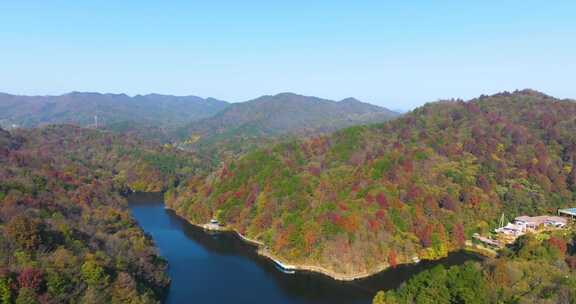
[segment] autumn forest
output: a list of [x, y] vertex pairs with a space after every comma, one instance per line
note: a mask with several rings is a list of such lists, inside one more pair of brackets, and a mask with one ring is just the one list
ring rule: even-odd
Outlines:
[[[509, 221], [520, 215], [556, 214], [559, 208], [576, 207], [576, 101], [561, 100], [530, 89], [463, 100], [445, 100], [429, 103], [403, 115], [353, 100], [335, 102], [292, 94], [280, 94], [233, 106], [222, 103], [194, 120], [159, 132], [148, 124], [132, 126], [129, 132], [107, 126], [77, 126], [41, 110], [37, 116], [51, 123], [0, 129], [0, 303], [159, 303], [165, 298], [170, 282], [168, 263], [156, 249], [154, 240], [142, 230], [129, 212], [126, 194], [133, 192], [163, 192], [166, 206], [193, 224], [200, 225], [216, 220], [223, 226], [261, 244], [268, 257], [341, 279], [359, 278], [420, 260], [438, 260], [460, 250], [469, 250], [473, 234], [488, 235], [498, 228], [503, 214]], [[493, 255], [452, 267], [438, 266], [414, 275], [397, 289], [375, 292], [373, 303], [576, 303], [576, 230], [569, 228], [538, 235], [526, 234]], [[293, 123], [312, 103], [316, 108], [298, 123]], [[278, 110], [288, 116], [284, 122], [274, 117]]]

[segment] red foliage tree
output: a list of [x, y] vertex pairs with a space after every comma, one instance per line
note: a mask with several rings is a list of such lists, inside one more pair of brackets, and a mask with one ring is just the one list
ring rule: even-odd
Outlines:
[[375, 202], [375, 198], [372, 195], [368, 194], [367, 193], [365, 200], [370, 204]]
[[317, 166], [313, 165], [309, 167], [308, 170], [309, 173], [314, 176], [320, 176], [321, 172], [321, 168]]
[[466, 239], [463, 225], [461, 223], [457, 223], [454, 227], [452, 234], [453, 241], [457, 246], [461, 248], [464, 247]]
[[431, 246], [432, 244], [432, 239], [433, 227], [430, 223], [417, 232], [417, 236], [419, 237], [421, 245], [426, 248]]
[[430, 215], [434, 213], [438, 208], [438, 204], [435, 198], [431, 196], [427, 196], [425, 200], [424, 201], [424, 209], [427, 215]]
[[557, 237], [552, 236], [548, 241], [548, 243], [551, 248], [555, 248], [563, 255], [565, 254], [567, 250], [567, 246], [566, 242], [562, 239]]
[[389, 205], [385, 195], [383, 193], [379, 193], [376, 198], [376, 200], [380, 207], [384, 209], [388, 208]]
[[376, 219], [369, 219], [368, 222], [368, 224], [370, 231], [375, 232], [377, 232], [379, 230], [380, 226], [380, 224], [378, 220]]
[[341, 226], [343, 221], [343, 217], [336, 213], [330, 213], [328, 216], [333, 225]]
[[342, 218], [342, 222], [341, 224], [345, 231], [347, 231], [349, 233], [355, 233], [357, 230], [359, 225], [359, 221], [358, 217], [354, 215], [349, 215], [351, 216], [344, 217]]
[[458, 207], [457, 202], [450, 196], [446, 196], [442, 199], [441, 203], [441, 207], [453, 211], [457, 211]]
[[481, 175], [477, 178], [477, 183], [478, 187], [479, 187], [485, 191], [488, 191], [490, 188], [490, 184], [488, 180], [485, 176]]
[[413, 160], [409, 158], [405, 159], [401, 162], [401, 164], [402, 168], [404, 172], [409, 173], [409, 174], [412, 173], [414, 165], [413, 162]]
[[411, 185], [407, 191], [405, 197], [407, 201], [411, 202], [416, 200], [421, 196], [421, 192], [422, 192], [419, 187], [415, 185]]
[[397, 255], [396, 253], [393, 249], [389, 251], [388, 258], [388, 262], [390, 266], [390, 267], [394, 268], [396, 267], [398, 263], [397, 260]]
[[376, 213], [376, 217], [381, 220], [384, 219], [385, 219], [386, 215], [386, 212], [383, 210], [378, 210]]
[[19, 284], [20, 288], [29, 288], [33, 290], [38, 291], [43, 283], [43, 275], [42, 271], [37, 269], [31, 268], [25, 268], [19, 275], [17, 279]]
[[234, 192], [234, 197], [238, 199], [242, 198], [245, 194], [243, 190], [244, 189], [240, 189], [240, 190]]
[[306, 230], [304, 234], [304, 240], [305, 244], [306, 252], [311, 253], [313, 250], [314, 246], [318, 240], [319, 238], [318, 231], [314, 230]]

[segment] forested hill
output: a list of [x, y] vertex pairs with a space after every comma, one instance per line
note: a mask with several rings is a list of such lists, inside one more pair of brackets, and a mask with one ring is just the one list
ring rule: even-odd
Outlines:
[[20, 130], [10, 133], [0, 129], [0, 301], [6, 303], [159, 303], [169, 284], [169, 278], [165, 275], [166, 264], [156, 252], [152, 242], [137, 225], [126, 209], [126, 201], [119, 193], [129, 188], [145, 191], [159, 191], [176, 185], [179, 179], [192, 174], [198, 163], [192, 156], [171, 149], [154, 147], [135, 139], [97, 130], [89, 130], [71, 126], [49, 126], [40, 129]]
[[554, 213], [557, 208], [574, 205], [576, 186], [576, 103], [569, 100], [559, 100], [531, 90], [480, 97], [469, 101], [445, 101], [427, 104], [400, 118], [378, 125], [351, 127], [330, 135], [289, 142], [252, 152], [226, 165], [206, 179], [194, 179], [167, 194], [170, 206], [194, 222], [203, 223], [214, 216], [248, 236], [264, 242], [274, 255], [292, 263], [320, 266], [341, 274], [361, 273], [382, 265], [410, 261], [416, 255], [422, 258], [437, 258], [461, 247], [474, 232], [485, 232], [495, 227], [498, 218], [504, 213], [508, 219], [521, 214]]
[[480, 304], [497, 303], [574, 303], [576, 299], [576, 234], [573, 230], [551, 231], [536, 234], [526, 234], [517, 239], [513, 245], [500, 251], [497, 258], [483, 260], [481, 263], [469, 262], [463, 265], [453, 266], [448, 269], [440, 265], [430, 270], [424, 271], [412, 277], [397, 290], [377, 293], [372, 304], [401, 304], [410, 303], [419, 304], [432, 303], [476, 303]]
[[371, 123], [382, 122], [397, 116], [397, 113], [381, 107], [359, 101], [353, 98], [348, 98], [341, 101], [334, 101], [291, 93], [283, 93], [275, 95], [269, 95], [245, 102], [233, 104], [228, 108], [212, 117], [194, 122], [179, 130], [180, 138], [187, 140], [188, 145], [196, 149], [218, 153], [223, 150], [228, 150], [238, 154], [247, 150], [254, 145], [279, 136], [292, 135], [310, 135], [333, 131], [350, 126]]
[[23, 127], [34, 127], [43, 125], [68, 123], [86, 127], [95, 124], [94, 116], [98, 116], [100, 126], [107, 126], [113, 129], [117, 128], [121, 130], [128, 129], [132, 124], [145, 125], [150, 128], [173, 128], [180, 127], [190, 122], [211, 116], [227, 107], [229, 103], [211, 98], [206, 99], [194, 96], [177, 96], [154, 94], [130, 96], [123, 94], [107, 94], [80, 92], [74, 92], [58, 96], [27, 96], [13, 95], [0, 93], [0, 126], [9, 127], [13, 124]]

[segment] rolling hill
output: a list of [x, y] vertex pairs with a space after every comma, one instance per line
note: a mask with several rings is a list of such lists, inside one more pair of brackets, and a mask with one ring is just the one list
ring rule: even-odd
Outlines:
[[384, 108], [359, 101], [353, 98], [348, 98], [341, 101], [335, 101], [289, 93], [283, 93], [275, 95], [269, 95], [245, 102], [232, 104], [226, 109], [211, 117], [190, 123], [178, 132], [180, 138], [187, 139], [186, 144], [193, 149], [197, 149], [212, 154], [218, 154], [222, 151], [231, 152], [235, 156], [253, 147], [277, 138], [289, 136], [306, 136], [330, 132], [346, 127], [355, 125], [382, 122], [398, 116], [399, 114]]
[[60, 125], [29, 129], [20, 129], [9, 132], [0, 129], [0, 249], [0, 262], [2, 269], [0, 276], [0, 297], [4, 303], [160, 303], [171, 282], [166, 273], [167, 265], [157, 252], [151, 239], [138, 226], [127, 209], [127, 203], [121, 192], [129, 188], [138, 191], [159, 191], [175, 185], [179, 179], [192, 174], [197, 167], [195, 158], [184, 152], [153, 145], [125, 135], [67, 125]]
[[484, 233], [494, 228], [503, 212], [509, 218], [523, 214], [554, 213], [557, 208], [573, 205], [576, 188], [576, 103], [571, 100], [559, 100], [531, 89], [480, 97], [469, 101], [449, 100], [427, 104], [397, 119], [381, 124], [347, 128], [332, 134], [285, 142], [254, 151], [224, 165], [217, 171], [205, 178], [196, 177], [167, 193], [168, 204], [180, 214], [196, 223], [204, 223], [214, 216], [246, 236], [264, 243], [272, 255], [291, 264], [316, 266], [336, 275], [354, 276], [399, 263], [411, 262], [414, 257], [434, 259], [463, 247], [466, 239], [476, 232]]

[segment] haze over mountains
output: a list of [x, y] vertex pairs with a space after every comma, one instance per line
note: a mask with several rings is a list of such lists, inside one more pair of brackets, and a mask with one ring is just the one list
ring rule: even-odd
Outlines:
[[154, 94], [130, 96], [123, 94], [107, 94], [83, 92], [73, 92], [57, 96], [25, 96], [0, 93], [0, 125], [7, 126], [14, 124], [23, 127], [32, 127], [49, 124], [71, 123], [81, 126], [92, 126], [95, 122], [94, 117], [97, 115], [102, 126], [115, 124], [127, 121], [145, 123], [159, 127], [174, 127], [213, 115], [227, 107], [227, 102], [212, 98], [203, 98], [195, 96], [178, 96]]
[[246, 102], [232, 104], [226, 109], [211, 117], [193, 122], [181, 129], [178, 133], [181, 138], [190, 137], [186, 144], [202, 150], [218, 150], [220, 144], [235, 148], [236, 153], [242, 152], [263, 140], [277, 138], [284, 136], [305, 136], [330, 132], [354, 125], [382, 122], [398, 116], [399, 114], [385, 108], [362, 102], [351, 97], [340, 101], [334, 101], [320, 98], [289, 93], [282, 93], [275, 95], [267, 95]]
[[203, 146], [223, 146], [227, 150], [237, 145], [242, 146], [246, 140], [254, 141], [288, 134], [295, 135], [307, 135], [328, 132], [353, 125], [385, 121], [398, 115], [396, 112], [350, 98], [345, 99], [339, 102], [289, 93], [283, 93], [271, 96], [265, 96], [245, 102], [231, 104], [214, 98], [203, 98], [195, 96], [178, 96], [154, 94], [130, 96], [123, 94], [108, 94], [73, 92], [58, 96], [21, 96], [0, 93], [0, 126], [7, 128], [14, 126], [23, 127], [33, 127], [51, 124], [73, 124], [85, 127], [94, 127], [97, 116], [99, 127], [120, 133], [134, 134], [143, 138], [164, 142], [176, 142], [187, 139], [187, 147], [196, 146], [196, 141]]
[[296, 132], [301, 133], [333, 130], [352, 125], [361, 123], [378, 122], [386, 120], [397, 115], [395, 112], [370, 104], [359, 101], [353, 98], [347, 98], [339, 102], [320, 98], [300, 95], [292, 93], [281, 93], [276, 95], [266, 95], [250, 101], [230, 105], [227, 109], [212, 117], [194, 122], [187, 126], [185, 133], [216, 134], [222, 134], [228, 132], [242, 132], [250, 129], [259, 135], [275, 135]]

